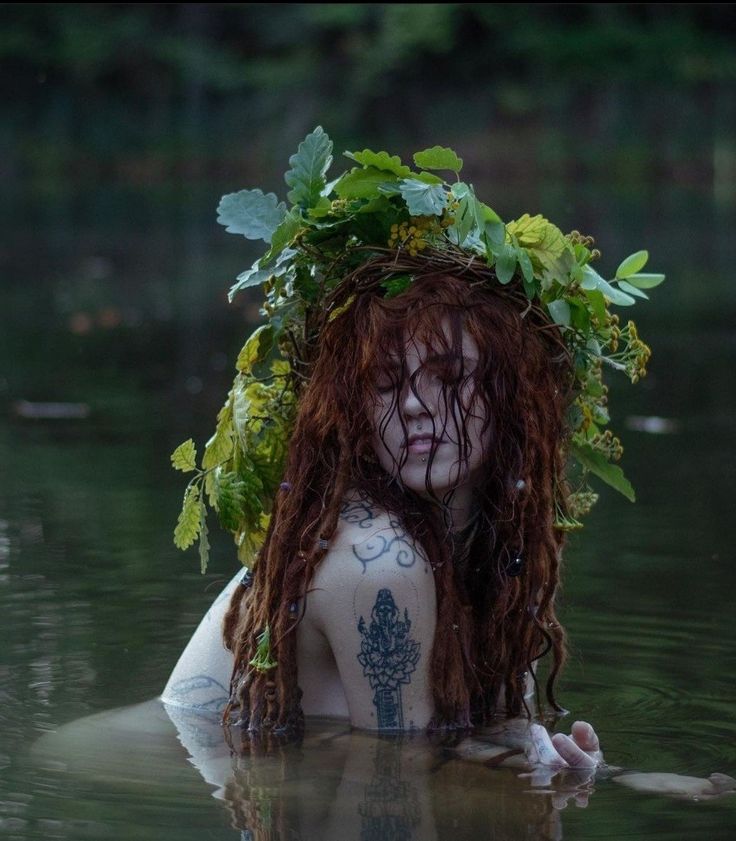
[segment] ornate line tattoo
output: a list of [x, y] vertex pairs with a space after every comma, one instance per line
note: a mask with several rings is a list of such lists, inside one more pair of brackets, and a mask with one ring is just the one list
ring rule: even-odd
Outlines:
[[378, 533], [374, 535], [368, 540], [358, 545], [353, 546], [353, 553], [363, 566], [363, 573], [367, 572], [367, 564], [385, 555], [391, 555], [398, 565], [403, 568], [411, 568], [417, 560], [418, 554], [404, 529], [397, 532], [390, 532], [388, 537]]
[[370, 528], [371, 524], [375, 518], [373, 510], [369, 500], [361, 500], [359, 501], [352, 501], [343, 503], [341, 507], [340, 518], [346, 522], [356, 525], [360, 528]]
[[360, 653], [357, 658], [374, 692], [373, 702], [375, 706], [379, 729], [403, 729], [404, 725], [401, 686], [409, 683], [420, 656], [420, 644], [409, 637], [411, 625], [406, 608], [402, 622], [390, 589], [380, 589], [372, 611], [369, 627], [361, 615], [357, 626], [362, 638]]
[[227, 703], [229, 696], [228, 690], [210, 675], [200, 674], [177, 681], [169, 688], [169, 692], [163, 700], [166, 704], [207, 711], [220, 712]]

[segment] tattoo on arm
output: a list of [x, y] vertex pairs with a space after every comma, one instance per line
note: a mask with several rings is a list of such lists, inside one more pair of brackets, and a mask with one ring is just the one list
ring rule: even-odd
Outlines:
[[404, 722], [401, 689], [402, 684], [409, 684], [420, 656], [420, 644], [410, 637], [411, 622], [405, 608], [403, 621], [389, 589], [382, 589], [378, 591], [368, 624], [361, 615], [357, 628], [361, 636], [361, 652], [356, 656], [363, 669], [364, 676], [368, 677], [370, 687], [374, 692], [373, 700], [379, 729], [404, 729]]
[[210, 675], [200, 674], [177, 681], [168, 688], [168, 692], [162, 700], [167, 704], [205, 711], [219, 712], [226, 706], [229, 696], [229, 691], [218, 681]]

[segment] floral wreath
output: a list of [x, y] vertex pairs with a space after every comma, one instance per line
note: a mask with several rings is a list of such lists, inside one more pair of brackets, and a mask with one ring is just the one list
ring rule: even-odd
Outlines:
[[[414, 170], [389, 153], [367, 150], [344, 153], [355, 165], [328, 182], [334, 144], [319, 126], [299, 146], [285, 175], [290, 209], [273, 194], [251, 189], [223, 195], [216, 220], [230, 232], [267, 243], [268, 251], [239, 276], [229, 292], [230, 302], [239, 290], [261, 285], [266, 298], [260, 313], [267, 319], [246, 341], [236, 361], [237, 374], [199, 464], [192, 438], [177, 447], [171, 457], [174, 468], [191, 474], [174, 534], [175, 546], [185, 550], [198, 539], [203, 573], [209, 558], [207, 505], [217, 512], [221, 525], [234, 535], [240, 560], [251, 567], [265, 536], [273, 501], [280, 484], [300, 391], [308, 375], [311, 350], [317, 346], [322, 327], [348, 308], [360, 290], [350, 278], [356, 270], [370, 266], [371, 285], [380, 284], [385, 298], [398, 295], [412, 284], [415, 274], [436, 270], [457, 275], [478, 275], [544, 316], [546, 323], [556, 325], [574, 364], [574, 397], [567, 414], [572, 491], [556, 492], [555, 527], [564, 531], [582, 528], [580, 520], [598, 500], [588, 481], [594, 475], [634, 502], [634, 490], [617, 464], [624, 448], [610, 429], [604, 368], [625, 373], [634, 384], [645, 375], [650, 353], [631, 319], [623, 326], [610, 306], [630, 306], [665, 279], [663, 274], [643, 273], [649, 252], [640, 250], [621, 261], [612, 280], [606, 280], [590, 265], [601, 257], [592, 238], [576, 231], [566, 234], [541, 215], [524, 215], [508, 224], [476, 196], [472, 185], [459, 180], [463, 162], [452, 149], [436, 146], [413, 154]], [[448, 183], [437, 172], [453, 173], [455, 181]]]

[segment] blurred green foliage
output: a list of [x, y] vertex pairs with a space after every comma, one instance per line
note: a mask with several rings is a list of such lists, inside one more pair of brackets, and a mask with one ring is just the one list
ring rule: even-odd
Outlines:
[[[375, 125], [395, 126], [396, 136], [419, 135], [424, 125], [464, 125], [470, 130], [504, 119], [529, 119], [549, 107], [583, 108], [604, 89], [617, 85], [639, 89], [686, 90], [708, 98], [712, 86], [736, 83], [736, 53], [732, 48], [736, 17], [734, 4], [262, 4], [97, 4], [55, 4], [3, 4], [0, 8], [0, 88], [5, 106], [0, 142], [4, 160], [0, 175], [52, 175], [72, 166], [77, 174], [120, 172], [142, 181], [157, 181], [164, 171], [213, 172], [242, 153], [243, 137], [257, 133], [254, 168], [281, 155], [313, 123], [338, 128], [346, 145]], [[388, 143], [391, 128], [381, 132]]]

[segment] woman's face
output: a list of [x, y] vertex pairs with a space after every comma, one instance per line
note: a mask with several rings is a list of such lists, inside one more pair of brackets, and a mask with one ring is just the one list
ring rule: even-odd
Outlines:
[[469, 506], [473, 487], [477, 482], [488, 453], [491, 433], [476, 387], [475, 371], [478, 364], [478, 349], [475, 340], [463, 329], [461, 347], [452, 350], [449, 319], [443, 321], [447, 347], [434, 348], [415, 338], [406, 339], [403, 358], [389, 357], [377, 374], [374, 389], [373, 416], [373, 448], [382, 467], [392, 476], [399, 476], [403, 485], [421, 495], [445, 501], [447, 493], [453, 491], [452, 508]]

